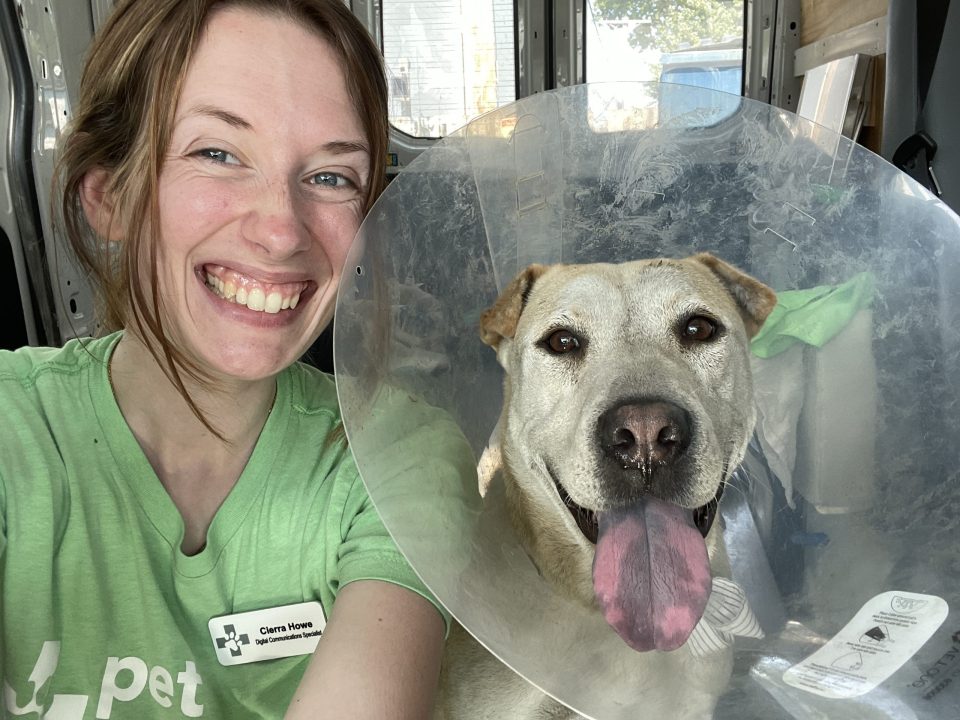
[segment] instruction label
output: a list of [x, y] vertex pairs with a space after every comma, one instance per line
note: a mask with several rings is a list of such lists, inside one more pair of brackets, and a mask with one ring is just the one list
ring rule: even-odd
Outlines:
[[785, 671], [782, 679], [789, 685], [830, 699], [842, 699], [860, 696], [872, 690], [895, 672], [924, 645], [948, 616], [948, 604], [940, 597], [900, 591], [890, 591], [870, 599], [841, 631], [809, 657]]

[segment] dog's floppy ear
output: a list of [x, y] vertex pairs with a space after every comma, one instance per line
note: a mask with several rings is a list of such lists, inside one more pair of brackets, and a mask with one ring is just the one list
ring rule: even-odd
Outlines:
[[700, 253], [690, 258], [701, 263], [711, 270], [737, 302], [748, 336], [753, 337], [759, 330], [767, 317], [776, 305], [777, 299], [774, 291], [759, 281], [723, 261], [708, 253]]
[[503, 338], [512, 338], [515, 333], [518, 321], [534, 283], [549, 267], [545, 265], [532, 264], [519, 273], [503, 291], [493, 305], [482, 313], [480, 321], [482, 342], [496, 349]]

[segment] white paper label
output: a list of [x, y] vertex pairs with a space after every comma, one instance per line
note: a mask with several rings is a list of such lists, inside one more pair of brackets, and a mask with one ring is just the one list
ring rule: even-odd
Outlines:
[[896, 671], [925, 644], [948, 616], [948, 604], [940, 597], [892, 590], [872, 598], [841, 631], [809, 657], [785, 671], [782, 679], [789, 685], [827, 698], [838, 699], [851, 698], [865, 694], [880, 684]]
[[219, 662], [226, 667], [265, 660], [309, 654], [315, 650], [327, 622], [320, 602], [313, 601], [217, 617], [210, 620], [208, 626]]

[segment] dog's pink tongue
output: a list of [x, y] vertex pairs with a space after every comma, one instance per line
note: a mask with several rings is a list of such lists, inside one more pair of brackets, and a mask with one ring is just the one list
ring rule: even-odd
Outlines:
[[691, 511], [648, 497], [633, 507], [599, 513], [599, 533], [593, 568], [593, 577], [595, 593], [606, 620], [630, 647], [638, 651], [660, 650], [668, 651], [677, 649], [686, 641], [703, 614], [711, 587], [711, 574], [704, 540], [694, 525]]

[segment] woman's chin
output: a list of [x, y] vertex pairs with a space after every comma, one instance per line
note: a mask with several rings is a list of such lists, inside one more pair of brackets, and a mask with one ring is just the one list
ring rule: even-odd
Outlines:
[[226, 351], [212, 356], [207, 352], [202, 364], [214, 377], [225, 381], [254, 382], [274, 377], [297, 360], [303, 353], [299, 350], [291, 351], [288, 347], [276, 348], [265, 347], [255, 348], [248, 345], [240, 348], [221, 348]]
[[295, 315], [292, 322], [276, 322], [276, 318], [265, 314], [259, 326], [245, 317], [240, 322], [234, 317], [220, 318], [194, 327], [188, 334], [185, 345], [193, 347], [191, 354], [205, 371], [220, 380], [255, 381], [273, 377], [302, 357], [321, 332], [317, 328], [324, 315], [308, 305]]

